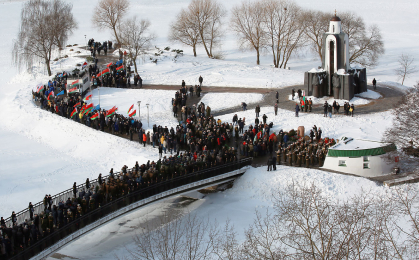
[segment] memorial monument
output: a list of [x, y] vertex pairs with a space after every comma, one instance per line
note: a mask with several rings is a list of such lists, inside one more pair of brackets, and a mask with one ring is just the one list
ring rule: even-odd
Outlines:
[[322, 59], [322, 66], [317, 69], [313, 69], [305, 73], [304, 83], [307, 96], [321, 97], [326, 96], [332, 96], [336, 99], [340, 99], [351, 100], [354, 96], [356, 94], [367, 91], [366, 69], [358, 67], [352, 69], [349, 62], [349, 36], [341, 30], [341, 19], [335, 15], [330, 21], [329, 30], [323, 34]]

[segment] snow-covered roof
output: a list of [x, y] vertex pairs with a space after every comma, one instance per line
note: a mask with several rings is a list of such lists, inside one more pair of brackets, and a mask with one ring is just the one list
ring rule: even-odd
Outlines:
[[343, 69], [339, 69], [337, 72], [338, 75], [348, 75], [348, 73], [345, 73], [347, 72]]
[[346, 137], [342, 137], [337, 144], [329, 148], [328, 156], [339, 157], [356, 157], [363, 156], [378, 155], [383, 154], [389, 151], [396, 149], [395, 145], [391, 143], [387, 143], [375, 141], [359, 139], [355, 139]]
[[313, 68], [307, 72], [312, 73], [325, 72], [324, 69], [320, 68], [320, 69]]

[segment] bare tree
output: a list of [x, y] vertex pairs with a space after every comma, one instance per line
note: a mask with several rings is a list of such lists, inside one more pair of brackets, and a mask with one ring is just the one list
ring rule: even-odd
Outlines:
[[50, 62], [53, 50], [62, 47], [77, 26], [72, 14], [72, 5], [60, 0], [49, 1], [37, 0], [31, 0], [26, 2], [21, 12], [21, 22], [17, 38], [14, 42], [13, 49], [13, 63], [19, 67], [25, 63], [27, 68], [31, 67], [36, 60], [41, 60], [46, 65], [49, 77], [51, 74]]
[[255, 259], [262, 260], [269, 259], [273, 260], [280, 259], [286, 259], [289, 257], [286, 253], [281, 240], [284, 232], [283, 230], [285, 227], [280, 223], [280, 219], [273, 215], [267, 211], [264, 218], [258, 211], [256, 214], [256, 218], [251, 226], [247, 229], [245, 233], [246, 239], [242, 246], [242, 250], [243, 254], [246, 259]]
[[212, 239], [213, 243], [213, 251], [212, 255], [217, 259], [234, 260], [238, 260], [243, 259], [236, 236], [237, 234], [230, 222], [230, 220], [227, 220], [223, 228], [216, 233], [214, 233], [214, 237]]
[[118, 44], [121, 44], [121, 41], [119, 37], [118, 27], [119, 27], [122, 20], [126, 14], [128, 10], [129, 4], [129, 0], [100, 0], [98, 4], [95, 8], [92, 18], [92, 23], [97, 27], [101, 29], [107, 28], [112, 30], [114, 34], [116, 40]]
[[213, 58], [213, 48], [219, 44], [220, 40], [223, 35], [222, 24], [222, 20], [226, 15], [227, 12], [223, 6], [215, 0], [191, 0], [193, 1], [189, 4], [187, 12], [190, 20], [194, 22], [197, 26], [199, 33], [200, 39], [200, 43], [203, 45], [208, 57]]
[[201, 41], [199, 30], [199, 28], [195, 21], [191, 19], [186, 10], [182, 9], [178, 15], [175, 22], [171, 26], [169, 37], [170, 40], [174, 42], [179, 42], [186, 45], [193, 47], [193, 52], [195, 57], [197, 56], [196, 49], [197, 45], [202, 42]]
[[255, 49], [257, 57], [256, 64], [260, 66], [260, 53], [266, 42], [266, 34], [264, 30], [264, 10], [262, 2], [242, 2], [241, 5], [234, 7], [232, 11], [231, 20], [231, 29], [236, 32], [239, 42], [241, 49]]
[[156, 226], [147, 225], [143, 233], [135, 236], [134, 238], [137, 248], [136, 250], [128, 250], [132, 259], [144, 259], [153, 260], [157, 259], [164, 260], [168, 260], [185, 259], [189, 260], [208, 259], [212, 251], [213, 242], [212, 240], [215, 236], [215, 226], [211, 226], [208, 219], [200, 219], [194, 214], [188, 214], [182, 217], [170, 211], [161, 216], [158, 221]]
[[392, 127], [387, 129], [384, 133], [383, 141], [395, 144], [399, 149], [395, 152], [403, 161], [402, 167], [404, 167], [408, 170], [418, 172], [419, 141], [416, 137], [419, 133], [417, 126], [419, 123], [419, 115], [414, 111], [419, 111], [419, 105], [417, 101], [419, 98], [419, 86], [417, 85], [405, 95], [397, 106], [392, 112], [394, 116]]
[[[375, 24], [367, 28], [362, 17], [358, 16], [350, 12], [340, 13], [339, 16], [342, 21], [342, 31], [348, 34], [349, 40], [349, 52], [350, 56], [349, 59], [350, 63], [357, 63], [367, 67], [376, 65], [379, 57], [384, 54], [384, 43], [379, 29]], [[331, 16], [326, 13], [319, 11], [309, 11], [305, 14], [308, 26], [306, 33], [312, 44], [312, 47], [316, 52], [322, 60], [323, 33], [327, 32]]]
[[402, 79], [402, 83], [401, 83], [403, 86], [406, 77], [408, 77], [412, 74], [417, 72], [418, 71], [416, 67], [416, 66], [413, 65], [414, 59], [414, 58], [407, 54], [401, 54], [401, 55], [398, 60], [399, 66], [395, 71], [400, 80], [401, 79]]
[[123, 25], [121, 27], [121, 34], [120, 36], [121, 40], [128, 50], [128, 54], [131, 60], [133, 61], [135, 69], [135, 73], [139, 74], [138, 73], [136, 60], [139, 55], [149, 48], [152, 42], [155, 38], [154, 34], [149, 32], [150, 22], [147, 20], [143, 19], [139, 21], [137, 20], [137, 16], [128, 19], [124, 21]]
[[318, 54], [321, 61], [322, 58], [323, 34], [328, 31], [330, 15], [324, 12], [320, 11], [307, 10], [304, 14], [304, 19], [307, 23], [306, 31], [305, 32], [307, 37], [311, 43], [311, 47], [314, 52]]
[[302, 13], [301, 8], [291, 0], [266, 0], [263, 2], [264, 8], [264, 25], [266, 32], [267, 39], [269, 39], [267, 44], [271, 48], [273, 56], [273, 62], [275, 67], [285, 68], [290, 57], [294, 50], [295, 50], [302, 46], [306, 25]]

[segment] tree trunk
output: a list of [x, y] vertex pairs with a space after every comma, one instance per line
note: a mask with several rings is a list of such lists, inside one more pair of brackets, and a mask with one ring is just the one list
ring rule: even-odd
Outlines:
[[202, 42], [203, 45], [208, 57], [211, 58], [211, 56], [206, 44], [204, 38], [203, 37], [203, 33], [200, 33]]
[[52, 75], [50, 65], [50, 61], [47, 59], [45, 59], [45, 64], [47, 68], [48, 74], [48, 76], [51, 76]]
[[275, 69], [276, 68], [278, 68], [278, 63], [276, 59], [276, 55], [274, 47], [272, 47], [273, 57], [273, 61]]
[[133, 59], [133, 61], [135, 69], [135, 73], [138, 74], [137, 68], [136, 59]]
[[197, 56], [196, 51], [196, 45], [193, 45], [193, 49], [194, 57], [196, 57]]
[[115, 26], [113, 29], [114, 33], [117, 43], [121, 46], [121, 43], [117, 34]]
[[259, 48], [255, 48], [257, 53], [257, 65], [260, 65], [260, 55]]

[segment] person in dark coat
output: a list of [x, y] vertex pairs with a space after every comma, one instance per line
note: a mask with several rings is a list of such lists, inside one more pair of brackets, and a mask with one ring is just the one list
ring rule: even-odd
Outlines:
[[309, 137], [310, 137], [312, 144], [313, 142], [313, 140], [315, 135], [313, 131], [314, 130], [310, 130]]
[[372, 82], [373, 84], [373, 88], [375, 91], [376, 87], [376, 79], [374, 78]]
[[29, 202], [28, 211], [29, 209], [30, 217], [31, 222], [33, 219], [33, 213], [34, 211], [33, 206], [31, 202]]
[[201, 75], [199, 78], [200, 87], [201, 86], [202, 88], [203, 79]]
[[272, 162], [273, 170], [276, 170], [276, 156], [273, 156], [272, 158]]
[[299, 105], [300, 104], [296, 103], [295, 112], [295, 117], [298, 117], [298, 114], [300, 110]]
[[353, 117], [354, 111], [354, 105], [353, 103], [350, 107], [349, 111], [352, 117]]
[[259, 117], [260, 110], [260, 106], [258, 104], [255, 109], [256, 117]]
[[272, 159], [270, 158], [268, 158], [267, 165], [268, 166], [267, 171], [271, 171], [272, 169]]
[[263, 119], [263, 123], [266, 124], [266, 121], [268, 117], [267, 117], [265, 113], [262, 117]]
[[324, 110], [324, 117], [327, 117], [328, 110], [328, 106], [329, 106], [327, 102], [326, 100], [323, 106]]

